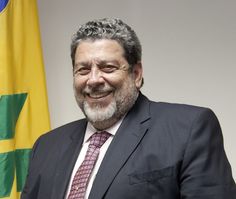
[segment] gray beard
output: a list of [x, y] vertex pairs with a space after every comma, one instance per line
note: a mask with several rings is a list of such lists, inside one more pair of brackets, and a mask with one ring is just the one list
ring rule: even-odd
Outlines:
[[77, 103], [83, 112], [87, 119], [95, 128], [99, 130], [103, 130], [108, 128], [110, 127], [120, 120], [131, 108], [134, 104], [138, 96], [139, 92], [131, 78], [130, 80], [129, 78], [130, 82], [125, 89], [123, 87], [121, 91], [116, 93], [114, 99], [107, 107], [103, 107], [98, 104], [97, 106], [90, 107], [88, 103], [86, 101], [82, 102], [80, 101], [79, 97], [75, 94], [76, 99]]
[[138, 96], [139, 91], [135, 90], [131, 95], [125, 97], [122, 97], [122, 100], [118, 101], [113, 101], [106, 107], [99, 107], [99, 106], [91, 108], [85, 101], [82, 109], [86, 117], [96, 129], [101, 130], [103, 130], [109, 128], [121, 119], [131, 108], [134, 104]]
[[117, 110], [117, 106], [115, 101], [113, 101], [107, 106], [109, 107], [101, 107], [98, 105], [92, 108], [90, 107], [86, 101], [85, 101], [83, 105], [84, 113], [88, 119], [91, 123], [99, 122], [107, 120], [113, 117]]

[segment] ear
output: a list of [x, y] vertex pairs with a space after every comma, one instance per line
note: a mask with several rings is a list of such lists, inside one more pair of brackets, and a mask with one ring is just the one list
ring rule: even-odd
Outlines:
[[133, 66], [133, 71], [135, 82], [136, 87], [139, 89], [141, 88], [143, 79], [143, 73], [142, 64], [143, 63], [139, 62]]

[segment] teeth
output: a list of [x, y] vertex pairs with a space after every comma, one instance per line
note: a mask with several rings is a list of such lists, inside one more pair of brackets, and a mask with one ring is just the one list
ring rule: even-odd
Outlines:
[[89, 96], [93, 98], [101, 98], [106, 96], [110, 93], [90, 93]]

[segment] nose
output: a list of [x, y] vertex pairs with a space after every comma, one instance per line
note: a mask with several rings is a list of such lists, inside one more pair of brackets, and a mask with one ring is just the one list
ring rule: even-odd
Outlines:
[[89, 76], [87, 81], [87, 85], [93, 87], [104, 83], [104, 80], [102, 76], [102, 73], [97, 66], [93, 66], [92, 68], [91, 66], [91, 72], [90, 70]]

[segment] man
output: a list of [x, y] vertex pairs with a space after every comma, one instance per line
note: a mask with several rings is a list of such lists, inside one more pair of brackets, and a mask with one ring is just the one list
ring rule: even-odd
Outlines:
[[[78, 104], [86, 118], [68, 124], [54, 130], [38, 139], [33, 148], [29, 171], [25, 187], [22, 193], [22, 199], [64, 199], [68, 198], [111, 199], [214, 199], [236, 199], [235, 183], [232, 177], [231, 169], [224, 150], [221, 130], [217, 118], [211, 110], [194, 106], [152, 102], [139, 91], [143, 83], [141, 57], [141, 46], [135, 32], [126, 24], [118, 19], [106, 19], [108, 18], [89, 22], [79, 28], [72, 41], [71, 48], [75, 96]], [[95, 135], [101, 137], [95, 139], [104, 140], [100, 145], [93, 145]]]

